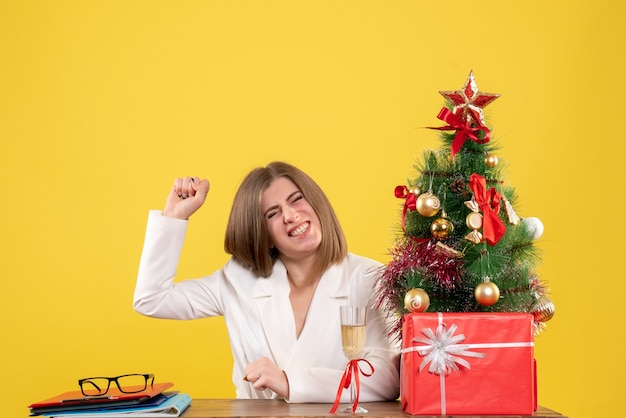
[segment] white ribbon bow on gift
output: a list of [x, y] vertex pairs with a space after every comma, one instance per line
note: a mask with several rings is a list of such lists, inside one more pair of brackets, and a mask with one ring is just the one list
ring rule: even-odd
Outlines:
[[427, 345], [413, 347], [421, 356], [425, 356], [419, 368], [421, 372], [427, 365], [429, 372], [439, 375], [448, 374], [452, 371], [459, 371], [457, 363], [469, 369], [471, 368], [470, 363], [459, 356], [478, 358], [482, 358], [486, 357], [486, 353], [473, 352], [469, 351], [470, 345], [466, 344], [457, 344], [465, 339], [465, 334], [453, 335], [457, 328], [454, 324], [448, 329], [444, 323], [440, 323], [437, 328], [435, 333], [429, 328], [422, 329], [422, 333], [429, 338], [414, 338], [412, 342], [419, 342]]

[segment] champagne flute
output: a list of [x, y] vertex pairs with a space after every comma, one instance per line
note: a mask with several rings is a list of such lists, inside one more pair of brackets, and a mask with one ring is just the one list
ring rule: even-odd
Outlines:
[[[360, 358], [364, 349], [366, 332], [366, 306], [341, 306], [340, 309], [342, 344], [344, 353], [349, 360], [355, 360]], [[350, 405], [340, 410], [340, 412], [346, 412], [353, 413], [352, 409], [355, 401], [355, 376], [352, 376], [351, 383], [350, 399], [351, 399]], [[360, 406], [353, 412], [358, 413], [364, 413], [369, 412]], [[353, 372], [358, 374], [358, 369]]]

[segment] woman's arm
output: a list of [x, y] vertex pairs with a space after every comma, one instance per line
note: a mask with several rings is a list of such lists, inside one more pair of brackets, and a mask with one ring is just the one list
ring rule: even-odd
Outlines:
[[188, 222], [187, 219], [204, 204], [209, 190], [209, 181], [194, 177], [177, 178], [168, 194], [163, 212], [150, 211], [134, 296], [134, 307], [136, 311], [148, 316], [173, 319], [188, 319], [219, 314], [218, 299], [215, 295], [215, 289], [210, 289], [212, 282], [208, 278], [175, 283], [174, 279], [179, 261]]
[[219, 276], [223, 274], [221, 269], [212, 275], [197, 279], [174, 282], [188, 221], [163, 216], [159, 211], [150, 211], [143, 250], [140, 263], [134, 295], [134, 309], [141, 314], [151, 317], [173, 319], [192, 319], [223, 314], [220, 292], [220, 283]]

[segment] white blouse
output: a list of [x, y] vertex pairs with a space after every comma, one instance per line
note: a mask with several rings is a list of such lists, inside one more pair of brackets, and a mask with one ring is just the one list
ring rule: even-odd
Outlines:
[[[134, 308], [139, 313], [156, 318], [189, 319], [223, 315], [227, 326], [234, 363], [232, 378], [238, 398], [271, 399], [279, 396], [270, 390], [259, 391], [243, 379], [245, 366], [265, 355], [287, 374], [289, 385], [289, 402], [310, 402], [333, 403], [347, 360], [342, 350], [339, 305], [368, 305], [366, 345], [364, 356], [375, 368], [373, 376], [360, 378], [360, 402], [367, 402], [396, 399], [399, 394], [399, 351], [386, 336], [386, 313], [375, 308], [376, 299], [373, 291], [380, 263], [350, 253], [341, 264], [332, 266], [323, 275], [315, 291], [301, 335], [297, 338], [294, 318], [289, 298], [290, 290], [285, 267], [279, 260], [275, 263], [271, 277], [265, 278], [259, 277], [233, 259], [211, 275], [197, 279], [174, 282], [188, 221], [165, 217], [158, 211], [150, 211], [134, 296]], [[343, 390], [342, 402], [349, 401], [349, 390]]]

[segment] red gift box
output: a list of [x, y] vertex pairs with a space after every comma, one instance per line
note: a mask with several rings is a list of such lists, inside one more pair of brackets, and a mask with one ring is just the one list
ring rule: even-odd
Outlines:
[[401, 399], [404, 413], [416, 415], [472, 415], [532, 415], [536, 407], [536, 382], [534, 356], [534, 332], [532, 315], [525, 313], [414, 313], [405, 315], [402, 328]]

